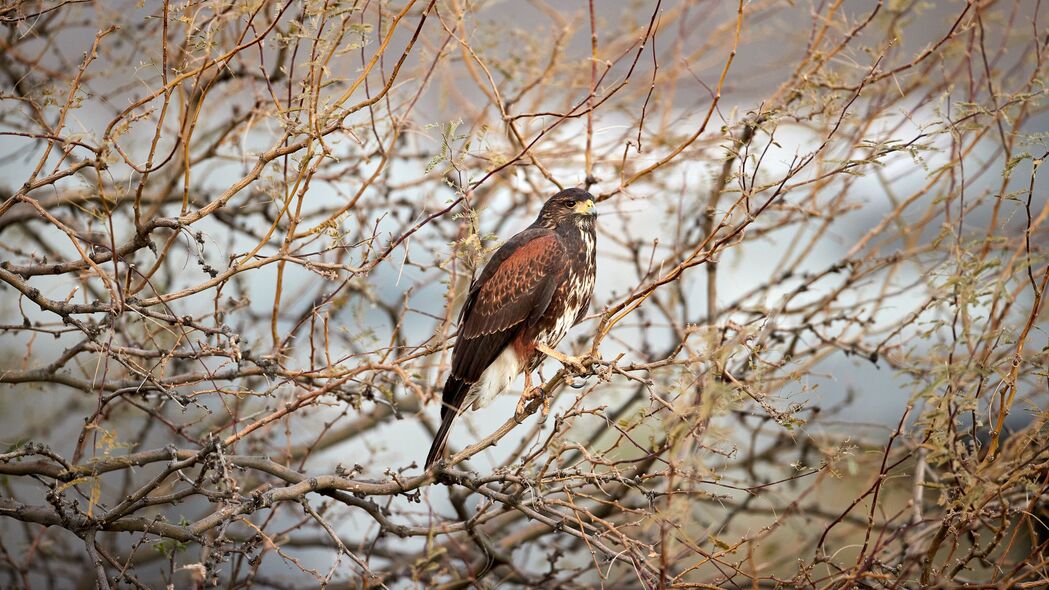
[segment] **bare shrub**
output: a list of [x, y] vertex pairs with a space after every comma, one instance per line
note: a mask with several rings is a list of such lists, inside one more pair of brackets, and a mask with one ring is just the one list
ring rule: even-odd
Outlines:
[[[0, 2], [0, 285], [2, 292], [0, 562], [4, 587], [410, 587], [799, 588], [1041, 587], [1049, 578], [1046, 548], [1049, 368], [1044, 299], [1047, 281], [1046, 81], [1049, 14], [1040, 0], [746, 2], [182, 1], [13, 1]], [[542, 372], [554, 410], [516, 422], [511, 396], [456, 423], [449, 462], [423, 474], [462, 294], [492, 248], [527, 224], [545, 198], [566, 186], [585, 186], [600, 200], [598, 284], [591, 313], [560, 347], [587, 360], [582, 375], [549, 359]]]

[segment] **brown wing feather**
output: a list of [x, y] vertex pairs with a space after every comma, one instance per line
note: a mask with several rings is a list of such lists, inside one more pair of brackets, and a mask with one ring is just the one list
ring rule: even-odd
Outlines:
[[519, 324], [530, 316], [539, 293], [548, 282], [555, 268], [556, 261], [563, 258], [564, 249], [556, 235], [551, 233], [531, 240], [522, 245], [503, 261], [489, 278], [480, 285], [469, 315], [462, 324], [463, 336], [469, 338], [498, 333]]
[[[460, 330], [452, 361], [452, 374], [466, 382], [474, 383], [509, 343], [523, 324], [538, 317], [549, 303], [565, 248], [556, 234], [548, 230], [529, 229], [514, 237], [497, 252], [472, 287], [460, 324]], [[462, 400], [444, 400], [448, 403]]]
[[453, 353], [452, 369], [443, 389], [442, 422], [429, 451], [425, 464], [427, 469], [442, 455], [452, 422], [461, 408], [472, 385], [523, 329], [537, 322], [549, 305], [564, 267], [565, 248], [556, 233], [544, 228], [529, 228], [513, 237], [496, 252], [471, 287], [460, 317], [460, 329]]

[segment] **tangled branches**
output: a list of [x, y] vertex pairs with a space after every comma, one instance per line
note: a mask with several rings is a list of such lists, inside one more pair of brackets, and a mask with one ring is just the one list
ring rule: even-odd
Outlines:
[[[1039, 0], [812, 2], [471, 3], [458, 0], [124, 2], [37, 0], [0, 3], [0, 286], [2, 293], [0, 564], [4, 587], [417, 587], [796, 588], [1037, 587], [1049, 579], [1046, 295], [1047, 280], [1046, 86], [1049, 15]], [[551, 414], [514, 419], [512, 397], [464, 418], [451, 437], [452, 457], [429, 473], [422, 470], [463, 293], [499, 239], [520, 229], [554, 190], [583, 184], [599, 198], [599, 273], [594, 308], [561, 348], [586, 362], [542, 368]]]

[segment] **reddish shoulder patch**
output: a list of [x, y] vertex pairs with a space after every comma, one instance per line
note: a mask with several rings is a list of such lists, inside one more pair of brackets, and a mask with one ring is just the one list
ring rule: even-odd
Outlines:
[[557, 237], [552, 234], [533, 239], [521, 246], [510, 255], [500, 266], [497, 272], [500, 273], [508, 271], [513, 267], [527, 266], [535, 263], [549, 254], [553, 249], [557, 241]]
[[483, 307], [491, 313], [529, 291], [550, 272], [554, 256], [558, 254], [559, 249], [556, 235], [551, 234], [535, 238], [520, 246], [502, 262], [496, 271], [480, 289], [480, 301]]

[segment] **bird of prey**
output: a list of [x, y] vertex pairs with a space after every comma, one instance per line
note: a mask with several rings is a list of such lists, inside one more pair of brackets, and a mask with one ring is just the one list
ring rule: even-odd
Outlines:
[[596, 271], [595, 202], [586, 190], [571, 188], [557, 193], [546, 202], [532, 225], [514, 236], [497, 250], [470, 288], [459, 318], [459, 331], [452, 355], [451, 372], [444, 386], [440, 425], [425, 463], [427, 470], [443, 454], [451, 425], [458, 414], [471, 405], [476, 409], [485, 406], [509, 386], [518, 374], [524, 370], [525, 384], [522, 402], [532, 394], [530, 373], [539, 367], [545, 353], [550, 354], [569, 329], [585, 316], [594, 287]]

